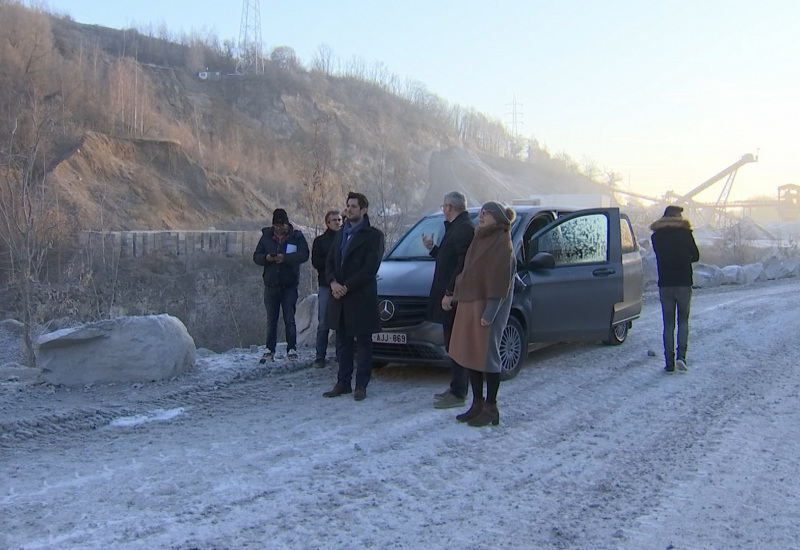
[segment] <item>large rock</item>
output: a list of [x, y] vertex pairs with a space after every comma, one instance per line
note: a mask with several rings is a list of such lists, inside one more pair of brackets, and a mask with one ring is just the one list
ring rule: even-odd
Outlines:
[[784, 267], [789, 271], [789, 277], [796, 277], [800, 276], [800, 258], [795, 257], [791, 257], [784, 260]]
[[[318, 325], [318, 294], [310, 294], [299, 302], [296, 310], [295, 319], [297, 331], [297, 341], [298, 347], [303, 346], [316, 347], [316, 333]], [[335, 345], [335, 332], [330, 330], [328, 340], [329, 346]]]
[[730, 265], [722, 268], [723, 279], [721, 284], [725, 285], [740, 285], [746, 283], [746, 276], [743, 267], [738, 265]]
[[296, 309], [295, 318], [297, 333], [297, 341], [298, 347], [303, 346], [315, 346], [316, 338], [316, 330], [318, 325], [317, 312], [318, 294], [310, 294], [299, 302]]
[[192, 367], [195, 360], [196, 351], [194, 342], [181, 321], [169, 315], [153, 315], [138, 317], [124, 317], [96, 322], [43, 335], [37, 341], [37, 363], [42, 369], [42, 377], [46, 382], [71, 386], [98, 383], [121, 382], [145, 382], [172, 377]]
[[790, 268], [787, 267], [782, 259], [776, 256], [771, 256], [763, 263], [766, 278], [769, 280], [779, 279], [794, 276]]
[[762, 282], [766, 280], [766, 276], [764, 268], [761, 263], [756, 263], [743, 266], [743, 270], [745, 275], [745, 284], [752, 284], [758, 282]]
[[693, 283], [695, 287], [702, 288], [710, 288], [719, 287], [722, 283], [724, 278], [722, 271], [718, 266], [708, 264], [698, 263], [694, 265]]
[[657, 263], [655, 253], [651, 251], [647, 251], [643, 250], [641, 255], [642, 257], [642, 263], [644, 282], [644, 288], [647, 288], [656, 286], [658, 280]]

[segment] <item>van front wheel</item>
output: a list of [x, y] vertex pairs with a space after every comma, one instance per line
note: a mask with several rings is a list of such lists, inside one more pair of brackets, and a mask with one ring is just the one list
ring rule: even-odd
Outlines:
[[516, 318], [510, 317], [502, 334], [499, 347], [500, 359], [502, 369], [500, 374], [501, 380], [509, 380], [515, 377], [519, 372], [523, 360], [527, 354], [527, 339], [520, 323]]

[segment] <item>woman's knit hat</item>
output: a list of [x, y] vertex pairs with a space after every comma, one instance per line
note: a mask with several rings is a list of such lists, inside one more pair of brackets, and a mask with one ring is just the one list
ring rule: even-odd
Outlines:
[[513, 222], [516, 216], [515, 211], [510, 207], [506, 206], [494, 201], [490, 201], [485, 203], [482, 207], [483, 210], [490, 213], [494, 219], [498, 224], [502, 224], [508, 226]]

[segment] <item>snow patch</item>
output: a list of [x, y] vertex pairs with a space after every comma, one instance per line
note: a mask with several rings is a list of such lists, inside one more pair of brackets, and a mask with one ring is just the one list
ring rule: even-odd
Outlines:
[[109, 425], [113, 427], [130, 427], [153, 422], [168, 421], [178, 416], [184, 412], [184, 408], [178, 408], [166, 410], [162, 409], [155, 409], [144, 414], [127, 417], [122, 417], [112, 420]]

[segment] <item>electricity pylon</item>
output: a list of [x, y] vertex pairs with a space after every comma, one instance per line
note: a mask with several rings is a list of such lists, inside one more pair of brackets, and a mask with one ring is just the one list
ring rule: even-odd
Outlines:
[[261, 27], [261, 19], [260, 0], [243, 0], [242, 16], [239, 35], [238, 52], [237, 71], [244, 74], [251, 73], [259, 74], [263, 72], [264, 66]]

